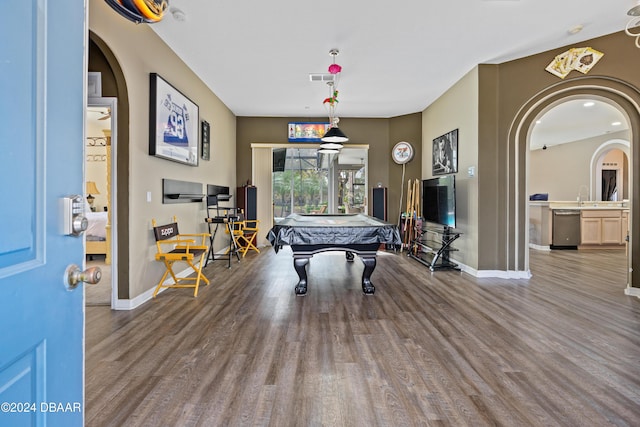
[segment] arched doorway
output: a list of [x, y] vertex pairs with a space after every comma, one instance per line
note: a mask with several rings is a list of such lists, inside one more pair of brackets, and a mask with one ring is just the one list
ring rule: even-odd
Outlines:
[[[611, 139], [599, 146], [593, 154], [590, 165], [591, 176], [590, 183], [590, 194], [592, 194], [594, 200], [622, 200], [629, 199], [629, 193], [631, 171], [630, 166], [630, 141], [622, 139]], [[603, 176], [603, 170], [614, 170], [614, 174], [616, 185], [610, 186], [607, 192], [602, 183], [606, 180]], [[602, 165], [610, 165], [607, 169]]]
[[[640, 91], [624, 82], [607, 78], [594, 78], [587, 77], [566, 82], [549, 87], [533, 96], [524, 104], [512, 122], [511, 131], [508, 136], [510, 151], [515, 154], [511, 159], [509, 173], [516, 197], [513, 205], [509, 206], [507, 219], [516, 231], [515, 238], [509, 241], [509, 256], [512, 257], [515, 270], [529, 270], [529, 258], [528, 211], [529, 195], [527, 183], [528, 155], [529, 139], [536, 119], [553, 105], [571, 97], [586, 96], [600, 97], [620, 110], [628, 120], [630, 132], [630, 170], [640, 170], [640, 140], [638, 136], [640, 132]], [[633, 270], [640, 271], [640, 260], [634, 260], [633, 253], [640, 253], [640, 240], [632, 237], [640, 235], [640, 224], [636, 221], [632, 221], [633, 213], [640, 211], [640, 187], [631, 185], [629, 208], [630, 232], [628, 259], [629, 265], [628, 282], [625, 294], [640, 296], [640, 275], [631, 276]], [[631, 176], [630, 183], [634, 182]]]
[[[113, 185], [116, 209], [115, 216], [118, 220], [112, 224], [112, 232], [113, 252], [115, 256], [113, 262], [117, 267], [113, 273], [116, 277], [117, 287], [116, 300], [129, 299], [129, 267], [128, 263], [129, 257], [129, 199], [128, 195], [129, 181], [128, 165], [129, 161], [129, 113], [128, 90], [122, 69], [115, 55], [106, 43], [97, 35], [89, 30], [89, 52], [88, 71], [100, 72], [102, 81], [102, 96], [116, 98], [118, 115], [112, 126], [118, 130], [117, 137], [118, 150], [113, 158], [115, 174]], [[118, 165], [125, 165], [119, 168]]]
[[[629, 167], [629, 123], [622, 110], [601, 98], [582, 95], [578, 97], [570, 96], [552, 102], [536, 116], [529, 136], [527, 164], [527, 183], [528, 193], [537, 195], [536, 199], [549, 198], [543, 201], [535, 200], [528, 204], [529, 231], [529, 257], [532, 251], [564, 249], [577, 249], [576, 257], [594, 253], [589, 249], [604, 250], [606, 254], [621, 258], [614, 272], [616, 277], [625, 277], [628, 269], [620, 269], [625, 256], [625, 239], [628, 233], [627, 216], [629, 193], [629, 179], [632, 174]], [[606, 216], [605, 221], [596, 217], [600, 214]], [[606, 236], [600, 235], [602, 228], [607, 231]]]

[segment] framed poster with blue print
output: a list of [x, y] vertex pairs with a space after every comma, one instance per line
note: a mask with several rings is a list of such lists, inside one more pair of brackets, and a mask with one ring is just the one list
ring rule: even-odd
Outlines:
[[199, 116], [199, 109], [197, 105], [156, 73], [150, 73], [150, 116], [149, 139], [149, 154], [155, 156], [193, 166], [198, 166]]
[[329, 123], [318, 123], [296, 122], [290, 122], [288, 125], [288, 142], [319, 142], [329, 128]]

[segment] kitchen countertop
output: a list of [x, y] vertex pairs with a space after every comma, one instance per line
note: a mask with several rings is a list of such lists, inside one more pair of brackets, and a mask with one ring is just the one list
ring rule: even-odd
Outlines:
[[549, 209], [553, 210], [557, 209], [580, 210], [629, 210], [629, 205], [628, 201], [613, 202], [599, 201], [585, 201], [581, 202], [575, 201], [549, 201], [548, 203]]

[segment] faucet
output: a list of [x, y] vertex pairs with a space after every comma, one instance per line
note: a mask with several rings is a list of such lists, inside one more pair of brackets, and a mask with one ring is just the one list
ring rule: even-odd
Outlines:
[[583, 201], [582, 191], [584, 187], [584, 189], [586, 192], [586, 197], [589, 198], [589, 190], [588, 186], [583, 184], [584, 185], [580, 185], [578, 192], [578, 196], [577, 198], [579, 205], [581, 205]]

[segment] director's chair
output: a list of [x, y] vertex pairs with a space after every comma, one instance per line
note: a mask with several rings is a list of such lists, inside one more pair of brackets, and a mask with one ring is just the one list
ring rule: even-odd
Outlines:
[[244, 220], [241, 229], [242, 233], [238, 239], [239, 246], [239, 250], [242, 254], [243, 259], [249, 250], [254, 250], [260, 253], [260, 251], [256, 245], [259, 229], [259, 220]]
[[[194, 297], [197, 297], [200, 281], [202, 280], [209, 285], [209, 281], [202, 273], [203, 262], [208, 251], [208, 247], [206, 242], [210, 234], [206, 233], [190, 234], [179, 234], [177, 220], [174, 215], [172, 223], [158, 226], [155, 219], [152, 220], [153, 229], [157, 248], [155, 260], [164, 262], [166, 270], [155, 289], [153, 295], [154, 299], [161, 288], [194, 288]], [[177, 262], [183, 262], [189, 265], [196, 273], [195, 277], [178, 278], [173, 271], [173, 265]], [[174, 282], [171, 284], [164, 284], [165, 280], [170, 274]]]

